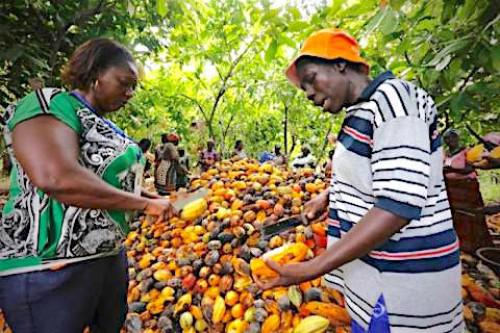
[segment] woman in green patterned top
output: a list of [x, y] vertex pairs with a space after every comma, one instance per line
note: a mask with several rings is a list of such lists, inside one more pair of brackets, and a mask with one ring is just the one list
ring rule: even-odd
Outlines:
[[137, 81], [137, 67], [131, 54], [122, 46], [108, 39], [100, 38], [86, 42], [74, 52], [63, 72], [63, 81], [72, 88], [71, 92], [48, 88], [36, 90], [8, 109], [4, 119], [4, 136], [13, 164], [9, 199], [5, 206], [0, 224], [0, 306], [14, 332], [39, 333], [52, 332], [81, 333], [86, 325], [100, 332], [118, 332], [126, 315], [127, 263], [121, 242], [129, 229], [129, 223], [134, 211], [140, 211], [166, 219], [172, 212], [170, 203], [164, 199], [141, 195], [141, 183], [144, 158], [139, 147], [105, 116], [123, 107], [133, 95]]

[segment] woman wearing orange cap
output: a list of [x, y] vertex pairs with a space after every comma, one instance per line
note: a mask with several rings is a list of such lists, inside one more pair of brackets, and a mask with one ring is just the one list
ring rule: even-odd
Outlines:
[[256, 281], [264, 289], [280, 285], [289, 285], [323, 276], [326, 284], [343, 292], [346, 298], [346, 306], [353, 320], [352, 326], [353, 332], [460, 332], [464, 329], [461, 298], [459, 248], [451, 217], [442, 171], [442, 150], [437, 129], [437, 111], [432, 98], [424, 91], [413, 84], [396, 78], [389, 71], [372, 80], [368, 75], [370, 66], [360, 57], [359, 46], [353, 37], [339, 30], [326, 29], [315, 33], [306, 40], [300, 53], [287, 70], [287, 76], [292, 83], [304, 90], [310, 100], [327, 112], [336, 114], [345, 108], [346, 114], [338, 139], [333, 159], [335, 167], [331, 188], [306, 204], [304, 214], [310, 220], [328, 209], [328, 250], [310, 261], [281, 266], [269, 260], [268, 265], [279, 273], [279, 277], [267, 283]]

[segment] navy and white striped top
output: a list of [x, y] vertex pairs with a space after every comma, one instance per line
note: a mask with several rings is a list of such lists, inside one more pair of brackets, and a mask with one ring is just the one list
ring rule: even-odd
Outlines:
[[385, 243], [362, 258], [349, 263], [325, 276], [325, 283], [344, 292], [348, 310], [355, 321], [365, 329], [369, 327], [375, 305], [382, 299], [387, 311], [392, 333], [421, 332], [463, 332], [460, 277], [459, 244], [454, 230], [442, 172], [442, 150], [437, 129], [437, 112], [432, 98], [423, 90], [408, 82], [395, 78], [389, 71], [378, 77], [366, 88], [357, 104], [349, 107], [338, 138], [338, 142], [334, 157], [335, 172], [332, 178], [330, 194], [328, 233], [329, 246], [347, 232], [374, 206], [408, 219], [409, 223]]

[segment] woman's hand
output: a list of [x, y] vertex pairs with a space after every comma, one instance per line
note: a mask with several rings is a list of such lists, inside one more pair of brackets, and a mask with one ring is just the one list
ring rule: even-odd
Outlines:
[[303, 220], [313, 220], [318, 217], [327, 210], [329, 200], [328, 199], [329, 190], [325, 190], [314, 198], [309, 201], [304, 205], [304, 209], [302, 215], [305, 219]]
[[162, 222], [169, 219], [174, 216], [175, 212], [174, 209], [169, 200], [165, 199], [149, 199], [144, 209], [144, 213], [148, 215], [154, 216], [158, 218], [157, 222]]
[[312, 280], [316, 274], [312, 271], [314, 268], [309, 266], [309, 262], [295, 263], [293, 264], [281, 265], [276, 262], [272, 260], [266, 260], [266, 265], [270, 267], [273, 270], [278, 273], [278, 277], [272, 280], [264, 282], [253, 276], [253, 278], [258, 287], [265, 290], [280, 286], [287, 287], [285, 286], [295, 285], [305, 281]]

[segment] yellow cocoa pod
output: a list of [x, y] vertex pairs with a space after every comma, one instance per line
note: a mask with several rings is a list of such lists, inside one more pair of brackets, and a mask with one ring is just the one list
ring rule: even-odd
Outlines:
[[468, 150], [466, 154], [466, 158], [468, 162], [474, 162], [479, 161], [484, 150], [484, 145], [482, 144], [478, 144], [480, 145], [477, 145]]
[[493, 149], [490, 153], [490, 157], [495, 158], [500, 158], [500, 146], [497, 146], [497, 147]]
[[189, 312], [185, 312], [181, 314], [179, 321], [180, 325], [183, 330], [186, 330], [193, 326], [193, 319], [194, 321], [192, 314]]
[[200, 198], [186, 205], [183, 209], [181, 214], [181, 218], [184, 220], [188, 221], [192, 221], [196, 219], [202, 215], [207, 209], [208, 205], [206, 200], [202, 198]]
[[165, 282], [171, 278], [172, 276], [172, 275], [169, 270], [163, 269], [156, 271], [153, 275], [154, 279], [161, 282]]
[[174, 307], [174, 314], [176, 314], [179, 312], [184, 310], [184, 308], [188, 307], [191, 305], [192, 301], [192, 295], [188, 293], [180, 297], [175, 306]]
[[305, 318], [301, 320], [299, 324], [297, 325], [293, 331], [293, 333], [322, 333], [326, 331], [329, 325], [329, 320], [320, 316], [314, 315]]
[[229, 324], [226, 329], [226, 333], [244, 333], [248, 325], [248, 323], [240, 319], [236, 319], [229, 323]]
[[299, 286], [293, 285], [288, 288], [288, 292], [287, 295], [291, 303], [298, 309], [302, 303], [303, 300], [302, 293], [298, 287]]
[[201, 319], [199, 319], [195, 322], [195, 326], [196, 331], [201, 332], [203, 332], [207, 330], [208, 329], [208, 325], [205, 320]]
[[214, 304], [212, 318], [212, 322], [215, 324], [219, 323], [222, 319], [225, 313], [226, 309], [226, 305], [224, 300], [221, 296], [217, 296]]

